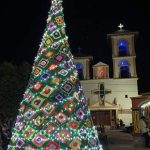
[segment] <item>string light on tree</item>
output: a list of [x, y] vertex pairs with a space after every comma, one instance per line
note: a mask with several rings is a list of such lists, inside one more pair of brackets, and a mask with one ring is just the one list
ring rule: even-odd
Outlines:
[[37, 56], [35, 58], [29, 82], [22, 100], [19, 111], [13, 131], [10, 143], [7, 150], [16, 150], [20, 149], [31, 150], [72, 150], [70, 149], [79, 150], [102, 150], [95, 127], [94, 126], [87, 105], [78, 77], [77, 71], [75, 65], [73, 61], [73, 57], [70, 51], [70, 47], [68, 43], [68, 38], [65, 32], [65, 25], [62, 4], [62, 0], [52, 0], [51, 6], [47, 20], [47, 24]]

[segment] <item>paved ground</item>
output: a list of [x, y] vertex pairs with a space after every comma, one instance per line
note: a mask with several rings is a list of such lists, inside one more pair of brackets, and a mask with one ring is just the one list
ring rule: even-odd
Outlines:
[[144, 146], [141, 138], [136, 138], [132, 136], [132, 135], [128, 133], [122, 132], [119, 130], [112, 130], [107, 132], [109, 145], [109, 148], [103, 149], [106, 150], [147, 150], [145, 149], [149, 150], [148, 149], [150, 150], [150, 148], [145, 148]]

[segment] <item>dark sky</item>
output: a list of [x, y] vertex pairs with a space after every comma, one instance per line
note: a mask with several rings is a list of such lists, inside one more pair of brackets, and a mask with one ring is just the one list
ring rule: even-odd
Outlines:
[[[139, 37], [136, 42], [137, 66], [137, 72], [139, 79], [139, 92], [150, 92], [150, 73], [149, 69], [150, 61], [150, 44], [149, 40], [150, 30], [150, 11], [148, 1], [144, 1], [122, 0], [114, 1], [116, 0], [106, 0], [102, 1], [98, 0], [64, 0], [63, 6], [64, 6], [65, 19], [67, 27], [67, 33], [69, 37], [69, 41], [72, 49], [72, 53], [78, 53], [78, 47], [81, 47], [81, 51], [85, 54], [94, 56], [94, 63], [101, 61], [108, 64], [112, 66], [111, 52], [110, 41], [107, 41], [107, 34], [118, 30], [117, 26], [118, 26], [120, 22], [124, 24], [125, 29], [132, 31], [139, 31]], [[0, 30], [1, 36], [0, 58], [0, 62], [7, 61], [11, 61], [19, 63], [23, 61], [27, 61], [32, 64], [37, 52], [46, 23], [47, 16], [50, 5], [50, 0], [9, 0], [5, 1], [0, 1]]]

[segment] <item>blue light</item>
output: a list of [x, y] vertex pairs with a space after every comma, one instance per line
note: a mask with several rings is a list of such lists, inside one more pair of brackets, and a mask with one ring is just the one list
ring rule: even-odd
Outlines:
[[126, 40], [119, 40], [117, 44], [119, 50], [118, 55], [121, 56], [128, 56], [129, 55], [128, 48], [128, 44]]
[[79, 69], [81, 69], [83, 68], [83, 65], [80, 63], [76, 64], [77, 71]]
[[129, 66], [129, 64], [126, 60], [122, 60], [122, 62], [121, 60], [119, 65], [122, 66]]
[[118, 43], [118, 47], [123, 47], [128, 48], [128, 44], [126, 40], [120, 40]]

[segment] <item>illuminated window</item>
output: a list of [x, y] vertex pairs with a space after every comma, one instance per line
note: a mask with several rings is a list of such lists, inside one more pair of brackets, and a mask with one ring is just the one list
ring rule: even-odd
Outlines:
[[129, 55], [128, 50], [128, 44], [126, 40], [119, 40], [117, 44], [119, 52], [118, 51], [119, 56], [128, 56]]
[[81, 63], [77, 63], [76, 66], [76, 68], [78, 72], [78, 76], [80, 80], [83, 80], [84, 79], [83, 72], [83, 65]]
[[82, 69], [83, 67], [84, 66], [80, 63], [78, 63], [77, 65], [76, 63], [76, 67], [77, 71], [78, 69]]
[[120, 78], [130, 78], [130, 72], [129, 65], [128, 61], [124, 60], [122, 60], [122, 62], [121, 60], [119, 64], [120, 68]]

